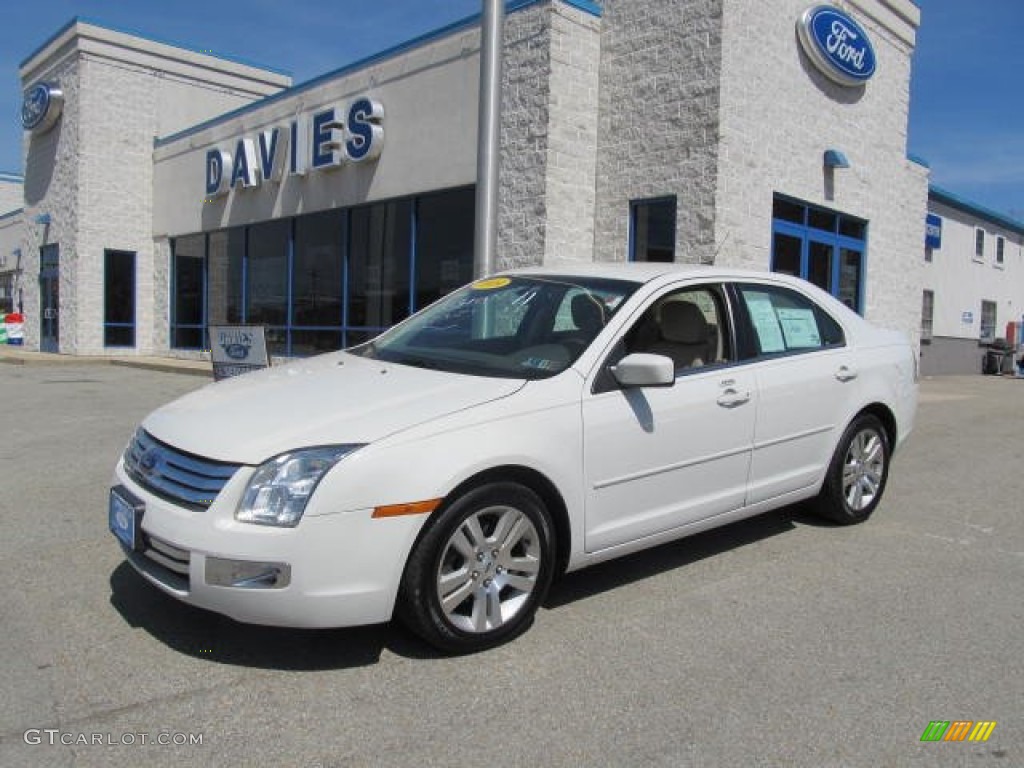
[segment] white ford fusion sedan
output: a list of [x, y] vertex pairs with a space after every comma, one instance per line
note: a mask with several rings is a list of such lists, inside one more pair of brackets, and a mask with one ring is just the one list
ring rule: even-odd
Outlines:
[[506, 641], [527, 629], [554, 576], [805, 499], [838, 524], [865, 521], [882, 499], [893, 453], [912, 430], [917, 398], [916, 354], [904, 336], [872, 326], [810, 283], [780, 275], [661, 264], [592, 265], [512, 271], [465, 286], [360, 347], [295, 362], [207, 386], [154, 412], [141, 424], [116, 468], [107, 519], [131, 564], [159, 589], [188, 603], [250, 623], [299, 627], [336, 627], [388, 621], [396, 614], [428, 642], [447, 652], [475, 651]]

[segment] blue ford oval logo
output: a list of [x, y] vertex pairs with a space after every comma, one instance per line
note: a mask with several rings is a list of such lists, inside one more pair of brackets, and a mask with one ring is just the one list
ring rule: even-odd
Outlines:
[[49, 129], [56, 121], [62, 112], [63, 100], [63, 92], [55, 83], [39, 82], [26, 91], [23, 98], [21, 114], [23, 129], [38, 133], [42, 133]]
[[143, 453], [139, 460], [139, 466], [142, 472], [149, 475], [156, 467], [160, 458], [160, 451], [156, 448], [152, 448]]
[[838, 84], [849, 87], [861, 85], [873, 76], [876, 66], [876, 55], [871, 41], [863, 27], [849, 15], [832, 6], [819, 5], [811, 8], [803, 13], [797, 24], [798, 37], [805, 52], [819, 70], [825, 75]]
[[237, 343], [233, 343], [222, 346], [227, 356], [235, 360], [243, 360], [248, 357], [250, 346]]

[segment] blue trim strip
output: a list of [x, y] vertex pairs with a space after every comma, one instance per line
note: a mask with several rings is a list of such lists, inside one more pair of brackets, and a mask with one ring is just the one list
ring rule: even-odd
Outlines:
[[85, 16], [75, 16], [19, 63], [19, 69], [24, 66], [67, 31], [79, 23], [86, 24], [117, 33], [125, 34], [151, 42], [166, 45], [221, 60], [252, 67], [283, 76], [292, 77], [292, 72], [280, 68], [272, 67], [240, 57], [212, 53], [208, 50], [199, 49], [173, 40], [158, 38], [131, 28], [125, 28], [114, 26], [94, 18]]
[[0, 171], [0, 181], [7, 182], [20, 183], [24, 183], [24, 177], [22, 174], [15, 172]]
[[3, 221], [4, 219], [13, 218], [20, 215], [24, 213], [24, 208], [19, 208], [12, 211], [6, 213], [0, 214], [0, 221]]
[[[160, 147], [220, 123], [312, 89], [327, 81], [353, 73], [469, 28], [479, 26], [481, 14], [474, 14], [384, 50], [311, 79], [178, 132], [154, 139], [154, 147]], [[600, 7], [591, 0], [558, 0], [563, 3], [600, 17], [601, 13]], [[509, 0], [506, 4], [506, 13], [513, 13], [534, 5], [555, 0]]]
[[911, 153], [907, 153], [906, 158], [911, 162], [928, 169], [931, 167], [927, 160], [917, 155]]
[[600, 19], [602, 15], [602, 9], [598, 2], [595, 2], [591, 0], [561, 0], [565, 4], [571, 6], [590, 14]]
[[935, 185], [929, 185], [929, 201], [934, 201], [985, 220], [989, 222], [1005, 228], [1017, 234], [1024, 235], [1024, 222], [1012, 218], [1008, 216], [971, 202], [955, 194]]

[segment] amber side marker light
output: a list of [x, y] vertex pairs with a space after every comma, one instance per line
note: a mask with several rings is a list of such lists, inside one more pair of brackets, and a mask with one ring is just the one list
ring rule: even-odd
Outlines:
[[440, 504], [443, 499], [432, 499], [434, 500], [421, 501], [376, 507], [373, 512], [372, 518], [382, 518], [400, 516], [426, 514], [435, 510]]

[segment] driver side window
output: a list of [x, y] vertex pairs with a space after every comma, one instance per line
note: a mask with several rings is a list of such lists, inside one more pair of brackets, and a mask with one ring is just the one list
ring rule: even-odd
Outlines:
[[639, 352], [663, 355], [672, 359], [677, 373], [723, 364], [733, 359], [724, 295], [718, 286], [698, 286], [675, 291], [657, 299], [626, 334], [624, 338], [624, 354]]

